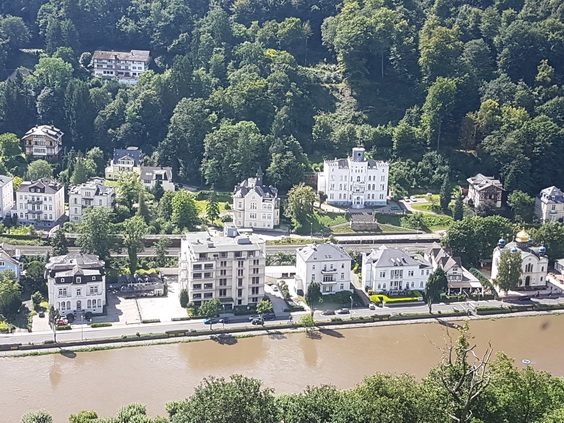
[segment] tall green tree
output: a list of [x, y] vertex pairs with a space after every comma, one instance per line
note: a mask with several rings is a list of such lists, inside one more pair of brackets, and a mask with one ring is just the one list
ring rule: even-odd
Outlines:
[[426, 135], [428, 144], [431, 146], [436, 142], [436, 151], [440, 149], [441, 140], [445, 125], [450, 123], [449, 119], [454, 107], [457, 94], [457, 82], [453, 79], [438, 77], [434, 83], [429, 88], [425, 102], [422, 107], [423, 112], [421, 120], [423, 130]]
[[452, 195], [452, 186], [450, 181], [450, 177], [448, 173], [446, 173], [441, 187], [440, 194], [440, 206], [442, 211], [446, 213], [448, 210]]
[[315, 307], [323, 301], [321, 291], [321, 286], [318, 282], [310, 281], [306, 294], [305, 299], [311, 311], [311, 315], [313, 316]]
[[430, 314], [432, 311], [432, 304], [440, 299], [440, 294], [446, 291], [448, 284], [447, 276], [443, 269], [439, 267], [430, 275], [426, 283], [425, 294], [426, 292], [426, 299]]
[[89, 208], [83, 217], [81, 224], [78, 225], [79, 236], [76, 242], [79, 247], [81, 247], [81, 252], [86, 253], [95, 254], [99, 256], [101, 260], [106, 260], [110, 257], [110, 253], [119, 249], [118, 239], [115, 234], [114, 224], [112, 222], [112, 215], [110, 210], [104, 207]]
[[172, 212], [171, 221], [180, 231], [192, 228], [198, 223], [198, 214], [193, 195], [184, 190], [180, 190], [175, 193], [172, 199]]
[[148, 227], [142, 216], [135, 216], [123, 222], [124, 236], [125, 234], [124, 244], [127, 248], [129, 260], [129, 269], [132, 274], [134, 274], [138, 267], [138, 254], [144, 250], [143, 236], [148, 233]]
[[558, 222], [548, 222], [535, 229], [530, 230], [533, 238], [538, 245], [544, 245], [547, 249], [547, 257], [552, 261], [564, 257], [564, 226]]
[[509, 194], [507, 202], [513, 213], [515, 221], [520, 222], [525, 222], [529, 223], [533, 220], [535, 208], [535, 198], [531, 197], [526, 193], [518, 190], [512, 192]]
[[219, 206], [215, 198], [215, 195], [210, 196], [210, 197], [206, 206], [206, 216], [209, 222], [213, 224], [219, 217]]
[[40, 159], [34, 161], [30, 163], [27, 169], [26, 178], [27, 180], [31, 180], [33, 181], [45, 178], [53, 178], [53, 169], [50, 163], [44, 160]]
[[145, 200], [145, 191], [140, 189], [138, 199], [137, 205], [138, 203], [136, 215], [142, 218], [144, 222], [148, 225], [150, 223], [151, 219], [151, 215], [149, 209]]
[[0, 314], [8, 318], [12, 319], [18, 311], [22, 303], [19, 283], [16, 281], [14, 273], [11, 271], [5, 271], [0, 273]]
[[25, 414], [22, 418], [21, 423], [53, 423], [53, 418], [47, 411], [43, 410], [36, 410], [38, 411], [33, 411]]
[[518, 287], [521, 280], [522, 270], [522, 259], [520, 251], [515, 252], [503, 251], [499, 258], [498, 269], [498, 274], [494, 282], [501, 289], [507, 293], [510, 290], [516, 289]]
[[311, 187], [302, 183], [295, 186], [288, 192], [288, 201], [286, 209], [286, 215], [290, 218], [295, 229], [308, 226], [309, 222], [313, 215], [313, 205], [316, 199], [316, 195]]
[[462, 196], [459, 194], [456, 199], [455, 202], [453, 209], [453, 217], [455, 221], [459, 221], [463, 219], [464, 215], [464, 208], [463, 203]]
[[155, 262], [157, 266], [161, 267], [165, 267], [167, 263], [167, 255], [168, 251], [167, 250], [170, 245], [171, 241], [166, 237], [162, 237], [154, 246], [155, 250]]
[[60, 229], [56, 231], [54, 236], [51, 241], [51, 245], [53, 249], [53, 254], [56, 256], [64, 255], [68, 254], [68, 241], [63, 231]]

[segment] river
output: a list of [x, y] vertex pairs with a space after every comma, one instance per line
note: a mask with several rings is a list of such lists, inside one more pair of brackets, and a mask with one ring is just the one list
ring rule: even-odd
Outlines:
[[[103, 351], [23, 357], [4, 357], [0, 359], [0, 413], [2, 422], [19, 422], [23, 414], [31, 409], [45, 408], [54, 416], [55, 422], [67, 422], [69, 414], [85, 409], [95, 409], [101, 417], [112, 415], [122, 406], [132, 402], [145, 403], [151, 415], [165, 415], [164, 403], [188, 397], [204, 376], [227, 376], [238, 373], [259, 379], [278, 393], [302, 391], [307, 385], [332, 384], [340, 388], [350, 388], [361, 382], [363, 378], [376, 372], [410, 373], [422, 378], [440, 360], [439, 346], [445, 345], [446, 328], [438, 324], [432, 323], [331, 330], [326, 331], [318, 337], [310, 338], [304, 333], [281, 334], [238, 339], [231, 345], [211, 341], [135, 347]], [[564, 336], [564, 315], [472, 321], [470, 326], [478, 351], [482, 351], [490, 341], [494, 351], [504, 351], [520, 365], [523, 359], [531, 360], [533, 367], [564, 377]]]

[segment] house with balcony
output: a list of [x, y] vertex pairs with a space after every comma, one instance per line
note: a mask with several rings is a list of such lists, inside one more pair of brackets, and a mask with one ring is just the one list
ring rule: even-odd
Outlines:
[[483, 174], [479, 173], [475, 176], [467, 179], [469, 185], [467, 201], [475, 208], [490, 207], [488, 208], [498, 209], [502, 207], [503, 195], [504, 191], [505, 191], [501, 182], [493, 177], [484, 176]]
[[64, 133], [59, 129], [52, 125], [40, 125], [29, 129], [22, 138], [26, 155], [38, 159], [53, 160], [58, 158], [62, 148], [63, 140], [62, 140]]
[[0, 175], [0, 218], [4, 218], [11, 215], [12, 208], [14, 207], [14, 195], [13, 178], [5, 175]]
[[280, 224], [280, 205], [277, 187], [263, 185], [262, 173], [259, 169], [255, 178], [250, 178], [235, 186], [233, 196], [233, 203], [232, 207], [235, 223], [238, 227], [245, 228], [272, 229]]
[[236, 306], [243, 306], [256, 305], [264, 295], [265, 272], [266, 256], [264, 240], [256, 235], [242, 235], [234, 224], [225, 223], [223, 234], [211, 232], [202, 232], [186, 233], [181, 240], [181, 247], [179, 263], [179, 281], [181, 288], [188, 291], [189, 299], [195, 306], [199, 306], [208, 301], [216, 299], [220, 301], [225, 311], [230, 311]]
[[448, 282], [448, 293], [465, 293], [470, 294], [483, 292], [483, 287], [479, 280], [462, 265], [459, 257], [453, 257], [451, 250], [443, 247], [435, 243], [425, 252], [425, 259], [430, 262], [434, 271], [440, 267], [445, 272]]
[[72, 187], [69, 193], [69, 219], [71, 223], [77, 223], [81, 222], [86, 209], [98, 207], [113, 208], [115, 203], [115, 199], [116, 195], [114, 187], [106, 186], [103, 178], [91, 178], [88, 182]]
[[121, 175], [129, 173], [134, 173], [139, 176], [141, 173], [141, 165], [143, 157], [143, 153], [142, 150], [134, 146], [130, 146], [125, 149], [114, 149], [113, 157], [109, 165], [105, 170], [105, 178], [109, 180], [118, 180]]
[[551, 186], [540, 191], [540, 192], [535, 201], [535, 215], [537, 219], [543, 223], [550, 222], [564, 222], [564, 194], [560, 189], [554, 186]]
[[24, 224], [31, 224], [39, 228], [51, 228], [62, 222], [65, 215], [64, 186], [56, 181], [48, 179], [43, 179], [36, 181], [23, 181], [16, 192], [16, 209], [12, 212], [17, 215], [18, 221]]
[[106, 292], [105, 263], [98, 256], [74, 253], [61, 256], [52, 257], [46, 265], [45, 277], [47, 281], [49, 306], [53, 306], [63, 317], [72, 313], [75, 318], [87, 312], [95, 313], [102, 313], [106, 304]]
[[121, 83], [131, 84], [135, 84], [139, 78], [141, 74], [149, 69], [150, 57], [150, 51], [144, 50], [132, 50], [128, 52], [96, 50], [93, 55], [91, 64], [94, 76], [109, 79], [114, 79]]
[[320, 284], [322, 294], [331, 294], [342, 291], [348, 291], [352, 290], [351, 283], [351, 257], [342, 247], [331, 243], [316, 244], [307, 245], [296, 250], [296, 272], [295, 277], [296, 291], [305, 295], [311, 282], [315, 282]]
[[365, 148], [357, 147], [352, 149], [352, 156], [343, 159], [325, 160], [323, 171], [318, 174], [318, 181], [317, 190], [327, 195], [327, 204], [361, 209], [366, 207], [387, 205], [389, 164], [386, 162], [365, 158]]
[[365, 289], [369, 289], [376, 293], [385, 293], [389, 291], [410, 290], [424, 290], [428, 279], [433, 270], [431, 264], [424, 260], [424, 258], [416, 254], [410, 254], [398, 248], [391, 248], [383, 245], [377, 249], [373, 249], [370, 253], [364, 253], [362, 259], [362, 281]]
[[147, 189], [153, 189], [157, 183], [161, 185], [165, 191], [175, 191], [175, 186], [172, 179], [172, 167], [152, 167], [142, 166], [141, 171], [140, 177], [144, 187]]

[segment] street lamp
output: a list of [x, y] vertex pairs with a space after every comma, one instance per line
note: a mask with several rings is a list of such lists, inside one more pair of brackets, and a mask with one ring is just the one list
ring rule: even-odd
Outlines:
[[353, 296], [350, 296], [351, 304], [351, 308], [350, 306], [351, 310], [351, 314], [352, 313], [353, 303]]

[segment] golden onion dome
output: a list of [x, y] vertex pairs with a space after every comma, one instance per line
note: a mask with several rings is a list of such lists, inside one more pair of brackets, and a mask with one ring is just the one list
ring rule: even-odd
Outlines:
[[525, 231], [523, 230], [516, 234], [515, 241], [519, 243], [528, 243], [530, 238], [530, 235]]

